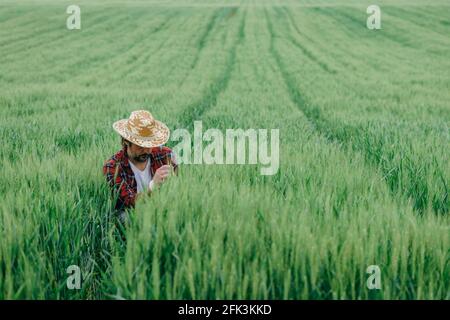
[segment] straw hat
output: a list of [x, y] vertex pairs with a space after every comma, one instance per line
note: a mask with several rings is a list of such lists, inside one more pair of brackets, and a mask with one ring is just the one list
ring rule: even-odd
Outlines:
[[142, 147], [149, 148], [156, 147], [164, 144], [168, 141], [170, 134], [170, 130], [166, 125], [159, 121], [154, 119], [151, 113], [145, 110], [140, 110], [136, 111], [133, 111], [128, 119], [123, 119], [116, 122], [113, 125], [114, 130], [118, 132], [122, 137], [131, 142]]

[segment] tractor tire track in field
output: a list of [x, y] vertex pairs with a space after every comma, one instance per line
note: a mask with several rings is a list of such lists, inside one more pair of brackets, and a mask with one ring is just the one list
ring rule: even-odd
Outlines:
[[[324, 47], [322, 43], [318, 42], [312, 37], [308, 36], [306, 32], [302, 32], [296, 23], [293, 14], [291, 9], [290, 11], [287, 7], [283, 7], [286, 16], [292, 26], [295, 30], [299, 36], [303, 37], [315, 46], [317, 50], [321, 51], [325, 51], [329, 50], [329, 47]], [[333, 62], [338, 63], [346, 70], [352, 69], [354, 72], [358, 69], [353, 65], [348, 62], [338, 58], [337, 56], [333, 56]], [[332, 74], [339, 73], [335, 69], [328, 66], [328, 64], [324, 63], [326, 67], [330, 68]], [[350, 54], [347, 50], [344, 54], [348, 56]], [[336, 50], [336, 47], [332, 48]]]
[[[38, 34], [44, 34], [53, 31], [59, 31], [56, 29], [58, 29], [57, 25], [55, 25], [48, 27], [48, 25], [44, 25], [41, 29], [32, 29], [29, 34], [27, 34], [19, 36], [12, 36], [9, 38], [5, 40], [0, 42], [0, 47], [4, 47], [22, 42], [26, 43], [28, 39], [35, 38], [37, 33]], [[41, 26], [42, 22], [34, 21], [36, 20], [31, 20], [25, 25], [33, 27], [37, 27]], [[31, 15], [30, 13], [31, 17], [33, 17], [32, 13]]]
[[[344, 60], [333, 54], [333, 58], [332, 58], [334, 62], [339, 62], [342, 67], [347, 71], [350, 69], [357, 72], [358, 68], [351, 61], [359, 59], [352, 51], [347, 48], [344, 50], [340, 49], [336, 44], [333, 48], [333, 52], [336, 50], [340, 50], [345, 56], [353, 59]], [[292, 14], [292, 10], [289, 10], [286, 6], [285, 9], [286, 15], [291, 22], [292, 25], [299, 35], [305, 37], [306, 39], [321, 49], [318, 50], [329, 50], [329, 46], [323, 47], [323, 44], [308, 36], [305, 32], [301, 32], [296, 23], [294, 18]], [[313, 13], [317, 11], [317, 7], [314, 7], [306, 9]]]
[[[38, 26], [41, 22], [35, 19], [34, 20], [35, 12], [27, 12], [21, 12], [20, 15], [17, 13], [9, 19], [0, 22], [0, 30], [7, 30], [9, 27], [9, 31], [13, 26], [15, 31], [14, 33], [9, 32], [8, 35], [11, 35], [7, 38], [3, 40], [7, 41], [15, 38], [16, 34], [23, 32], [31, 26]], [[20, 23], [20, 27], [16, 26]], [[11, 26], [8, 24], [12, 24]], [[4, 12], [1, 13], [4, 14]]]
[[[196, 48], [197, 46], [197, 51], [193, 61], [192, 62], [190, 67], [190, 71], [195, 69], [197, 65], [202, 51], [205, 45], [205, 43], [216, 23], [219, 16], [220, 11], [224, 8], [220, 8], [215, 11], [212, 15], [202, 34], [199, 39]], [[181, 82], [180, 81], [180, 86], [182, 86], [189, 74], [188, 72], [183, 78]]]
[[[73, 82], [80, 71], [88, 69], [89, 65], [103, 58], [105, 54], [111, 54], [111, 52], [116, 52], [116, 50], [110, 50], [112, 49], [105, 50], [105, 47], [98, 53], [93, 57], [88, 54], [85, 58], [83, 53], [80, 56], [76, 55], [70, 59], [63, 57], [52, 57], [53, 61], [50, 68], [45, 69], [44, 73], [53, 72], [48, 78], [61, 83], [69, 79]], [[89, 52], [92, 48], [98, 34], [95, 32], [91, 32], [85, 35], [82, 35], [82, 43], [83, 45], [76, 49], [82, 52]], [[114, 19], [113, 21], [109, 21], [105, 26], [112, 25], [117, 25], [125, 21], [125, 22], [130, 20], [130, 16], [128, 14], [125, 16], [121, 15], [118, 19]], [[121, 37], [127, 33], [126, 28], [120, 28], [115, 35], [117, 37]], [[61, 41], [66, 42], [71, 40], [67, 40], [68, 35], [65, 31]], [[58, 42], [53, 42], [51, 45], [55, 47]], [[144, 13], [139, 13], [138, 17], [144, 16]], [[57, 63], [63, 59], [64, 63]]]
[[[64, 28], [66, 27], [58, 27], [54, 27], [54, 28], [58, 34], [58, 36], [49, 39], [43, 38], [39, 38], [38, 42], [29, 46], [15, 48], [7, 53], [4, 57], [13, 61], [17, 59], [17, 54], [25, 53], [25, 57], [27, 56], [27, 52], [31, 50], [35, 50], [39, 48], [45, 50], [49, 48], [54, 48], [60, 45], [64, 45], [68, 40], [69, 42], [70, 31], [63, 29], [59, 32], [60, 28]], [[92, 49], [92, 43], [89, 42], [95, 42], [97, 34], [96, 32], [92, 32], [84, 35], [84, 39]], [[112, 21], [108, 21], [106, 25], [119, 25], [123, 22], [128, 20], [130, 18], [127, 16], [120, 16]], [[93, 27], [97, 25], [102, 25], [102, 21], [109, 16], [106, 14], [101, 16], [96, 19], [97, 22], [88, 27]], [[82, 32], [83, 28], [82, 30], [75, 32]]]
[[449, 31], [447, 30], [441, 32], [431, 27], [437, 27], [435, 26], [431, 26], [424, 23], [424, 20], [429, 20], [422, 15], [422, 14], [401, 8], [397, 7], [389, 7], [389, 9], [386, 9], [384, 12], [396, 18], [411, 24], [418, 28], [422, 29], [428, 33], [434, 33], [438, 36], [443, 40], [448, 40]]
[[[11, 48], [8, 48], [12, 50], [4, 53], [3, 57], [7, 57], [15, 54], [22, 51], [27, 50], [34, 49], [52, 44], [60, 40], [67, 38], [68, 34], [65, 25], [61, 24], [60, 24], [41, 30], [33, 30], [31, 34], [14, 39], [5, 44], [0, 43], [0, 47], [4, 46], [8, 46], [15, 45]], [[56, 36], [49, 39], [42, 39], [35, 45], [29, 46], [25, 48], [22, 47], [16, 48], [18, 44], [20, 45], [28, 43], [30, 39], [37, 38], [37, 34], [39, 37], [53, 35], [56, 31]], [[107, 12], [102, 11], [103, 14], [95, 18], [89, 26], [90, 27], [101, 25], [109, 15]], [[128, 15], [124, 18], [118, 17], [119, 23], [124, 20], [128, 19]], [[108, 23], [116, 22], [116, 20], [112, 21], [108, 20], [107, 24]]]
[[245, 34], [246, 12], [244, 10], [239, 26], [237, 37], [230, 51], [224, 71], [213, 84], [210, 85], [209, 90], [204, 94], [202, 99], [198, 102], [193, 103], [185, 108], [185, 111], [181, 114], [179, 123], [180, 127], [192, 129], [193, 127], [193, 121], [197, 120], [209, 109], [213, 107], [217, 104], [217, 99], [220, 93], [224, 91], [227, 87], [236, 63], [236, 55], [237, 47], [244, 42]]
[[[18, 16], [17, 13], [24, 14], [26, 13], [26, 9], [22, 9], [21, 12], [17, 12], [19, 11], [18, 8], [10, 6], [5, 7], [1, 6], [0, 7], [1, 12], [2, 10], [2, 14], [0, 17], [0, 24], [22, 17], [23, 16]], [[30, 13], [30, 11], [27, 12]]]
[[[450, 15], [450, 7], [446, 6], [435, 7], [431, 6], [421, 6], [419, 7], [409, 7], [412, 11], [415, 10], [419, 10], [421, 15], [422, 14], [427, 17], [426, 19], [434, 20], [435, 21], [439, 21], [439, 24], [450, 31], [450, 22], [448, 18]], [[447, 18], [443, 18], [442, 10], [443, 11], [447, 11], [449, 14], [447, 17]]]
[[[288, 32], [286, 36], [287, 36], [291, 43], [295, 45], [299, 49], [303, 52], [302, 53], [315, 63], [324, 71], [330, 74], [335, 74], [338, 72], [332, 68], [326, 63], [322, 61], [318, 58], [305, 46], [300, 43], [294, 36], [291, 32]], [[302, 33], [300, 31], [293, 21], [289, 11], [285, 8], [284, 8], [288, 13], [282, 12], [279, 8], [275, 7], [277, 14], [285, 16], [280, 21], [286, 21], [288, 31], [290, 27], [289, 24], [289, 20], [294, 28], [300, 36], [307, 38], [305, 39], [310, 39]]]
[[[421, 6], [388, 6], [387, 9], [390, 14], [392, 10], [393, 11], [399, 11], [412, 16], [428, 21], [436, 22], [438, 25], [440, 21], [439, 21], [442, 17], [442, 10], [447, 10], [450, 14], [450, 7], [436, 7], [423, 5]], [[441, 26], [445, 28], [445, 26], [441, 24]]]
[[[116, 54], [109, 57], [105, 59], [103, 56], [97, 57], [88, 61], [89, 65], [95, 69], [89, 69], [89, 75], [92, 75], [92, 73], [99, 69], [103, 69], [106, 64], [116, 60], [120, 60], [123, 59], [123, 54], [131, 53], [132, 51], [140, 46], [143, 49], [137, 54], [132, 54], [133, 57], [137, 56], [141, 57], [141, 52], [146, 52], [146, 45], [145, 41], [141, 40], [139, 41], [135, 39], [135, 40], [124, 47]], [[173, 19], [177, 15], [173, 14], [166, 19], [161, 22], [155, 26], [149, 31], [145, 29], [136, 36], [134, 37], [136, 38], [142, 35], [146, 35], [150, 36], [159, 32], [166, 29], [169, 24]], [[153, 50], [150, 54], [153, 54], [159, 50], [166, 42], [168, 39], [167, 37], [154, 52]], [[129, 70], [125, 71], [121, 74], [120, 78], [126, 76], [131, 69], [131, 65]], [[80, 75], [76, 77], [71, 81], [85, 77], [84, 73]], [[141, 60], [138, 57], [133, 63], [137, 63]]]
[[[391, 178], [391, 173], [385, 168], [379, 166], [379, 159], [368, 151], [364, 146], [357, 144], [351, 144], [351, 141], [340, 135], [341, 132], [352, 132], [356, 135], [360, 135], [364, 127], [351, 127], [347, 125], [340, 124], [341, 128], [332, 129], [337, 125], [331, 121], [327, 121], [318, 108], [310, 105], [298, 88], [296, 84], [296, 80], [291, 74], [283, 62], [280, 54], [276, 48], [274, 40], [276, 36], [268, 13], [266, 9], [266, 20], [270, 36], [270, 51], [278, 67], [288, 91], [290, 97], [292, 101], [305, 116], [315, 130], [330, 141], [349, 147], [364, 154], [368, 162], [371, 166], [375, 166], [381, 169], [383, 173], [383, 179], [394, 197], [400, 194], [404, 197], [414, 200], [413, 208], [419, 213], [423, 213], [426, 208], [426, 202], [423, 198], [425, 194], [411, 193], [399, 188], [396, 179], [397, 177]], [[448, 194], [448, 188], [442, 173], [441, 178], [445, 191], [444, 194], [436, 207], [432, 206], [435, 213], [445, 213], [449, 211]], [[426, 181], [422, 181], [423, 177], [417, 177], [417, 181], [408, 181], [409, 187], [417, 189], [418, 185], [426, 186]], [[421, 168], [416, 168], [414, 164], [410, 163], [413, 172], [419, 172]], [[441, 171], [440, 167], [437, 163], [437, 170]], [[401, 168], [394, 167], [394, 169], [401, 170]]]
[[[322, 16], [324, 20], [333, 21], [332, 26], [336, 23], [343, 26], [342, 31], [353, 41], [363, 42], [365, 46], [374, 46], [373, 38], [374, 39], [384, 38], [392, 43], [401, 50], [393, 50], [390, 54], [402, 61], [403, 65], [408, 64], [411, 68], [415, 68], [416, 63], [412, 61], [404, 59], [405, 53], [400, 51], [402, 50], [409, 49], [418, 50], [408, 45], [402, 46], [399, 41], [386, 38], [385, 32], [375, 33], [369, 31], [364, 23], [365, 16], [360, 19], [362, 20], [357, 19], [353, 16], [346, 13], [343, 13], [341, 7], [332, 12], [326, 8], [316, 8], [310, 9]], [[378, 72], [389, 72], [393, 66], [388, 65], [389, 61], [383, 60], [383, 63], [377, 62], [378, 58], [378, 55], [372, 55], [372, 59], [365, 59], [365, 63], [373, 66], [374, 69]], [[348, 61], [360, 61], [362, 58], [360, 53], [349, 49], [345, 47], [342, 49], [335, 45], [335, 49], [341, 51], [348, 57]], [[355, 71], [359, 69], [354, 66], [353, 62], [347, 62], [345, 63]], [[375, 47], [373, 48], [376, 50], [379, 48]]]
[[[129, 52], [139, 44], [144, 47], [145, 52], [145, 41], [134, 41], [133, 43], [129, 44], [120, 50], [114, 50], [114, 54], [107, 59], [104, 59], [105, 55], [111, 54], [111, 50], [104, 50], [95, 57], [86, 57], [79, 60], [68, 61], [71, 63], [62, 65], [54, 64], [52, 79], [59, 82], [64, 82], [69, 79], [72, 82], [85, 76], [85, 74], [79, 72], [88, 71], [91, 76], [94, 70], [88, 69], [92, 66], [100, 65], [103, 66], [105, 62], [114, 59], [122, 59], [121, 54]], [[154, 27], [151, 31], [151, 34], [162, 30], [164, 26], [168, 24], [170, 19], [165, 19]], [[115, 36], [119, 38], [123, 37], [127, 39], [126, 35], [128, 31], [125, 25], [121, 27], [119, 32], [115, 33]], [[87, 40], [96, 35], [95, 33], [91, 33], [89, 37], [85, 39], [87, 41], [84, 47], [80, 48], [80, 50], [84, 50], [85, 46], [90, 48], [92, 41]], [[134, 20], [145, 16], [145, 12], [139, 12], [137, 16], [133, 16]], [[127, 16], [118, 21], [130, 21], [130, 16], [127, 13]], [[67, 70], [77, 70], [76, 76], [70, 73], [72, 72], [67, 72]], [[149, 32], [145, 30], [139, 33], [138, 36]], [[92, 84], [87, 81], [84, 85], [89, 86]]]
[[[316, 11], [329, 18], [331, 17], [333, 19], [343, 26], [348, 26], [347, 31], [350, 35], [354, 37], [356, 33], [350, 31], [350, 29], [354, 30], [357, 32], [368, 31], [365, 23], [367, 17], [363, 10], [362, 13], [358, 11], [357, 14], [361, 13], [361, 19], [357, 19], [355, 16], [347, 12], [351, 9], [347, 9], [344, 11], [341, 9], [334, 10], [332, 15], [329, 11], [317, 7]], [[427, 52], [422, 46], [418, 46], [412, 43], [410, 39], [405, 38], [402, 34], [408, 34], [408, 32], [404, 32], [397, 28], [395, 29], [397, 34], [390, 34], [386, 32], [378, 32], [377, 34], [401, 48], [407, 48], [417, 50], [423, 50]]]
[[[276, 38], [272, 23], [267, 10], [265, 10], [265, 13], [267, 25], [270, 35], [270, 51], [274, 59], [287, 88], [291, 99], [298, 108], [307, 118], [314, 129], [319, 132], [320, 131], [315, 120], [320, 118], [319, 110], [317, 109], [307, 108], [307, 102], [297, 88], [294, 80], [287, 69], [282, 62], [282, 58], [276, 48], [274, 39]], [[328, 139], [332, 141], [328, 136]]]
[[228, 18], [234, 16], [237, 10], [237, 8], [222, 8], [216, 10], [210, 20], [199, 40], [197, 44], [197, 49], [198, 49], [195, 57], [191, 65], [190, 69], [195, 69], [199, 60], [202, 51], [205, 46], [206, 41], [210, 35], [212, 30], [216, 26], [218, 21], [222, 16], [223, 13], [228, 11], [232, 12], [228, 14]]
[[[98, 64], [100, 69], [109, 61], [116, 59], [123, 59], [122, 54], [130, 53], [134, 49], [136, 49], [140, 44], [143, 48], [143, 51], [145, 51], [145, 43], [142, 41], [133, 41], [133, 42], [121, 50], [120, 50], [113, 55], [106, 59], [101, 55], [97, 57], [93, 58], [87, 58], [80, 61], [76, 61], [71, 65], [65, 68], [70, 69], [77, 67], [77, 65], [83, 65], [83, 69], [89, 71], [89, 74], [92, 74], [94, 70], [87, 68], [98, 66]], [[163, 21], [151, 30], [149, 34], [153, 34], [163, 29], [168, 23], [172, 19], [168, 19]], [[124, 34], [126, 39], [126, 34], [130, 31], [126, 31], [126, 26], [122, 27], [122, 32], [117, 34], [118, 37]], [[144, 35], [149, 31], [144, 30]], [[144, 15], [143, 12], [140, 16]], [[110, 53], [107, 50], [106, 53]], [[83, 74], [79, 75], [83, 77]]]
[[[163, 41], [161, 41], [157, 47], [152, 50], [146, 50], [145, 43], [142, 51], [146, 53], [142, 55], [139, 54], [139, 58], [135, 59], [132, 63], [130, 63], [127, 69], [121, 72], [117, 79], [121, 79], [132, 76], [139, 68], [146, 65], [150, 58], [160, 51], [175, 35], [176, 37], [176, 32], [173, 32], [171, 36], [166, 37]], [[150, 33], [153, 34], [158, 32], [161, 30], [167, 29], [167, 25], [169, 25], [169, 19], [167, 19], [163, 25], [154, 32]], [[182, 26], [190, 20], [186, 18], [181, 25]], [[175, 15], [175, 14], [170, 17], [170, 22]]]

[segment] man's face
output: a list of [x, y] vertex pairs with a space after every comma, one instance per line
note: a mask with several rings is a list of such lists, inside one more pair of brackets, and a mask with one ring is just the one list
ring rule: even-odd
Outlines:
[[129, 158], [136, 162], [146, 162], [150, 154], [151, 148], [144, 148], [130, 142], [126, 142], [127, 146], [127, 154]]

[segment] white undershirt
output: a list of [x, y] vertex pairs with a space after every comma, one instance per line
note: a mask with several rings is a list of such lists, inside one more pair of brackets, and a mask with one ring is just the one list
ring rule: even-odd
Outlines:
[[147, 190], [149, 186], [151, 180], [150, 163], [150, 159], [148, 159], [147, 162], [145, 169], [142, 171], [137, 168], [130, 160], [129, 162], [130, 166], [134, 174], [137, 184], [137, 192], [139, 193]]

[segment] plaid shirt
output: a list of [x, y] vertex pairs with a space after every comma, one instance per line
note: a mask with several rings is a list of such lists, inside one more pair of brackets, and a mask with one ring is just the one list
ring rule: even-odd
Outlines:
[[[130, 165], [125, 146], [103, 165], [103, 173], [106, 177], [106, 179], [112, 190], [114, 196], [118, 197], [115, 207], [118, 210], [122, 210], [125, 208], [134, 207], [137, 194], [137, 185], [135, 177]], [[170, 148], [163, 146], [161, 147], [156, 147], [151, 149], [149, 160], [151, 161], [150, 169], [151, 177], [153, 177], [157, 169], [163, 165], [169, 164], [169, 159], [173, 159], [173, 154]], [[178, 166], [174, 161], [170, 161], [175, 170]]]

